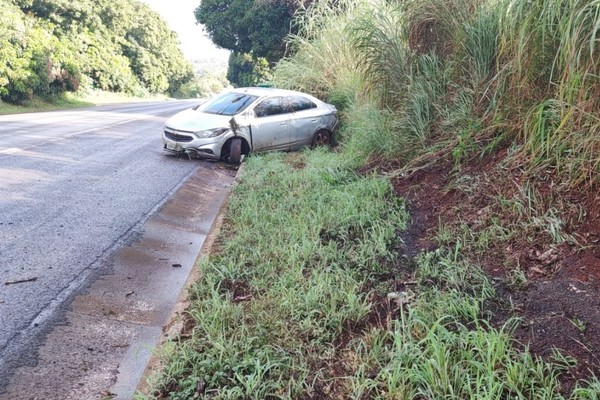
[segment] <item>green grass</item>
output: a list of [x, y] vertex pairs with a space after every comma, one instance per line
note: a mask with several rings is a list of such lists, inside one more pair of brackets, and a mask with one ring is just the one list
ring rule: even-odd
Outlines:
[[[394, 196], [389, 181], [377, 176], [358, 177], [340, 155], [317, 150], [296, 154], [273, 154], [249, 158], [229, 203], [216, 254], [200, 261], [201, 278], [190, 290], [191, 306], [187, 314], [193, 327], [186, 335], [165, 345], [159, 353], [165, 368], [150, 379], [150, 391], [137, 399], [187, 399], [193, 397], [200, 381], [208, 397], [218, 399], [286, 399], [309, 398], [389, 399], [421, 398], [486, 399], [562, 399], [558, 377], [574, 361], [556, 354], [554, 359], [541, 360], [515, 344], [510, 334], [520, 322], [513, 318], [501, 327], [493, 327], [485, 305], [495, 299], [495, 289], [481, 269], [463, 259], [472, 238], [466, 237], [417, 258], [415, 266], [398, 264], [398, 238], [408, 219], [403, 202]], [[569, 399], [592, 399], [599, 382], [582, 383]], [[526, 285], [522, 276], [514, 275], [514, 285]]]
[[61, 96], [50, 97], [45, 99], [37, 98], [27, 101], [20, 105], [14, 105], [0, 101], [0, 115], [34, 112], [51, 111], [84, 107], [95, 105], [94, 103], [65, 95]]
[[[397, 244], [397, 230], [403, 228], [407, 218], [402, 201], [395, 197], [387, 180], [375, 177], [361, 178], [345, 165], [343, 159], [322, 151], [313, 151], [299, 156], [278, 154], [250, 158], [229, 203], [219, 253], [201, 263], [202, 277], [190, 291], [193, 304], [188, 314], [195, 324], [191, 338], [165, 350], [163, 355], [168, 362], [162, 375], [155, 382], [150, 397], [190, 398], [200, 377], [207, 383], [207, 392], [218, 398], [297, 398], [302, 394], [317, 390], [330, 366], [339, 361], [335, 342], [343, 332], [353, 332], [370, 313], [368, 278], [387, 271], [394, 261], [393, 249]], [[297, 162], [306, 163], [302, 169], [295, 168]], [[301, 157], [293, 162], [288, 162], [290, 157]]]

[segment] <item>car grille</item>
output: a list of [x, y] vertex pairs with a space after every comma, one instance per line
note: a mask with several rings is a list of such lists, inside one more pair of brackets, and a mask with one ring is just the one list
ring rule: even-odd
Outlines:
[[169, 139], [178, 142], [191, 142], [193, 139], [193, 137], [186, 135], [180, 134], [172, 131], [166, 130], [165, 131], [165, 136]]

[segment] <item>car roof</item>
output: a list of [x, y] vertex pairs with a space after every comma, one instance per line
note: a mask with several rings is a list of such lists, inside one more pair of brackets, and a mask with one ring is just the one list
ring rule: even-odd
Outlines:
[[245, 87], [243, 88], [237, 88], [232, 90], [232, 92], [240, 93], [246, 93], [252, 95], [258, 96], [260, 97], [268, 95], [300, 95], [305, 96], [311, 98], [315, 97], [301, 92], [284, 89], [265, 87]]

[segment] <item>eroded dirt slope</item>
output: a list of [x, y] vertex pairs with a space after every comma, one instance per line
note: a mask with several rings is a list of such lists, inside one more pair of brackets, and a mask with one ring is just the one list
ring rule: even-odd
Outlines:
[[442, 162], [393, 179], [397, 195], [407, 198], [412, 218], [412, 224], [405, 238], [413, 254], [442, 245], [460, 246], [464, 254], [469, 254], [473, 262], [481, 265], [494, 281], [501, 301], [493, 306], [496, 325], [500, 325], [513, 315], [522, 318], [514, 336], [522, 346], [528, 346], [534, 354], [548, 358], [552, 356], [554, 348], [577, 360], [577, 364], [562, 375], [563, 390], [570, 390], [576, 380], [588, 378], [593, 374], [600, 377], [600, 193], [595, 186], [565, 187], [549, 170], [545, 176], [529, 176], [522, 168], [508, 167], [514, 162], [506, 162], [508, 156], [506, 150], [481, 160], [477, 159], [458, 170], [449, 162]]

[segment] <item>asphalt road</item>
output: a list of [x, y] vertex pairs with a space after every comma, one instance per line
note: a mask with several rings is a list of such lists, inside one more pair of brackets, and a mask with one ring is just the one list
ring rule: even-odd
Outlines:
[[14, 367], [34, 363], [39, 339], [56, 323], [57, 311], [100, 273], [106, 273], [106, 259], [131, 236], [133, 228], [148, 219], [188, 177], [203, 164], [164, 155], [160, 135], [162, 125], [167, 117], [192, 105], [190, 101], [163, 101], [157, 102], [105, 106], [70, 111], [0, 116], [0, 393]]

